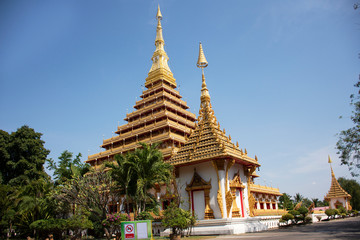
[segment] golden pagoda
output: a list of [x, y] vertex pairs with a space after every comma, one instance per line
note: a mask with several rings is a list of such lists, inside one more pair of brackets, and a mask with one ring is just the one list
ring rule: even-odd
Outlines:
[[87, 163], [94, 167], [100, 166], [105, 161], [113, 161], [115, 154], [123, 154], [139, 147], [139, 142], [143, 142], [149, 144], [161, 142], [160, 149], [166, 162], [185, 142], [187, 138], [195, 127], [196, 115], [188, 111], [187, 103], [181, 99], [182, 97], [176, 89], [176, 81], [168, 65], [168, 57], [164, 49], [165, 42], [164, 42], [161, 23], [162, 16], [159, 6], [156, 15], [157, 25], [155, 43], [156, 48], [151, 59], [152, 65], [145, 83], [146, 90], [142, 91], [141, 99], [135, 103], [133, 112], [127, 114], [124, 120], [129, 122], [118, 127], [116, 132], [117, 136], [103, 140], [101, 147], [105, 149], [104, 151], [88, 156]]
[[[250, 192], [250, 185], [256, 176], [255, 169], [261, 165], [257, 162], [257, 157], [253, 158], [249, 157], [246, 150], [239, 149], [238, 143], [234, 144], [231, 140], [231, 135], [227, 136], [225, 130], [220, 130], [220, 124], [217, 120], [211, 105], [210, 96], [205, 79], [204, 73], [204, 69], [208, 64], [203, 51], [201, 42], [199, 48], [199, 54], [197, 66], [202, 69], [202, 76], [201, 101], [199, 113], [195, 129], [191, 134], [184, 145], [169, 161], [176, 169], [176, 177], [179, 182], [184, 181], [188, 182], [190, 176], [192, 176], [190, 183], [184, 188], [180, 188], [180, 194], [184, 196], [186, 190], [189, 196], [189, 201], [190, 206], [183, 205], [182, 207], [191, 209], [197, 215], [199, 219], [230, 218], [235, 218], [255, 215], [254, 208], [255, 204], [255, 200], [253, 196]], [[218, 179], [216, 186], [210, 182], [212, 178]], [[217, 204], [211, 204], [210, 200], [215, 197]], [[195, 206], [200, 202], [205, 202], [204, 206]], [[247, 208], [247, 214], [245, 214], [244, 208]], [[246, 180], [246, 186], [242, 181]]]
[[336, 178], [331, 165], [332, 162], [329, 155], [328, 160], [329, 165], [330, 163], [331, 173], [331, 186], [329, 191], [325, 197], [324, 199], [329, 203], [330, 208], [336, 209], [340, 206], [342, 206], [347, 210], [351, 210], [352, 208], [350, 204], [351, 195], [346, 192], [340, 185]]
[[206, 83], [204, 73], [204, 69], [208, 64], [204, 55], [201, 43], [199, 44], [199, 56], [197, 66], [202, 68], [202, 78], [201, 101], [199, 113], [195, 129], [192, 133], [183, 147], [170, 159], [170, 163], [176, 166], [187, 165], [191, 163], [202, 162], [211, 160], [217, 160], [221, 159], [221, 161], [228, 159], [234, 160], [236, 162], [241, 163], [249, 167], [259, 167], [260, 165], [256, 159], [247, 156], [247, 151], [242, 151], [237, 143], [236, 146], [231, 140], [231, 136], [226, 135], [225, 129], [221, 130], [220, 128], [220, 124], [215, 117], [210, 100], [210, 95]]

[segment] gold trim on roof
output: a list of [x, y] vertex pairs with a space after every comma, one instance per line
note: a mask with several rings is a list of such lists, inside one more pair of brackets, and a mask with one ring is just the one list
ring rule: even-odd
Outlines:
[[[226, 134], [225, 130], [222, 131], [218, 122], [214, 114], [210, 100], [210, 95], [206, 83], [203, 70], [208, 64], [200, 61], [199, 67], [202, 68], [202, 78], [201, 101], [198, 119], [197, 120], [198, 124], [195, 125], [195, 129], [189, 137], [187, 141], [177, 154], [170, 159], [170, 162], [175, 165], [182, 165], [191, 163], [211, 160], [217, 158], [224, 158], [222, 159], [230, 158], [235, 159], [236, 162], [241, 162], [242, 164], [260, 166], [257, 160], [254, 159], [247, 156], [247, 152], [243, 153], [231, 140]], [[204, 53], [200, 50], [202, 54]]]
[[280, 193], [279, 188], [274, 188], [266, 186], [258, 185], [254, 184], [250, 184], [250, 191], [254, 193], [254, 192], [267, 194], [272, 195], [281, 196], [284, 194]]
[[[340, 185], [336, 178], [332, 168], [331, 166], [331, 178], [332, 178], [330, 190], [329, 191], [325, 197], [326, 202], [327, 201], [331, 201], [329, 200], [333, 198], [343, 197], [351, 199], [351, 195], [346, 192]], [[329, 163], [331, 163], [330, 156], [329, 158]]]

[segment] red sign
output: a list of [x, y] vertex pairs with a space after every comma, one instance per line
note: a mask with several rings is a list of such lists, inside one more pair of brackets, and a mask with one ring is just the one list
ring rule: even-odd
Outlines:
[[134, 224], [132, 223], [130, 224], [125, 224], [124, 229], [125, 227], [125, 239], [134, 239], [135, 237]]

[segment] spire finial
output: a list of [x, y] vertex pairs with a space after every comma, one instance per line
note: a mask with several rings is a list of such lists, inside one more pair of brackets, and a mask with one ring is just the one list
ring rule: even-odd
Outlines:
[[[147, 87], [151, 86], [154, 81], [156, 81], [160, 78], [169, 82], [172, 86], [176, 87], [176, 82], [170, 69], [168, 65], [168, 61], [169, 59], [166, 52], [165, 51], [164, 46], [165, 44], [163, 36], [162, 28], [161, 24], [162, 16], [160, 9], [160, 6], [158, 6], [156, 17], [158, 23], [157, 23], [155, 43], [156, 48], [151, 59], [153, 63], [149, 72], [148, 77], [146, 80], [145, 87]], [[168, 77], [164, 78], [164, 75]]]
[[205, 57], [202, 46], [201, 41], [199, 44], [199, 54], [198, 58], [197, 67], [202, 68], [202, 69], [208, 66], [208, 63]]
[[328, 163], [330, 164], [331, 172], [332, 176], [335, 177], [335, 175], [333, 171], [331, 163], [332, 163], [332, 161], [329, 155], [328, 156]]
[[160, 6], [158, 4], [158, 8], [156, 17], [158, 20], [162, 20], [162, 15], [160, 10]]
[[208, 63], [205, 57], [202, 46], [201, 41], [199, 44], [199, 54], [197, 63], [197, 67], [201, 68], [202, 70], [202, 81], [201, 98], [201, 102], [203, 102], [207, 100], [210, 101], [210, 95], [208, 91], [207, 86], [205, 81], [204, 70], [208, 65]]

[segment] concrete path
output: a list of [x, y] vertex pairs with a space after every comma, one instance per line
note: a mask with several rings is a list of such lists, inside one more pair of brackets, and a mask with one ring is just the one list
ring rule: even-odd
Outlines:
[[286, 227], [288, 228], [275, 229], [267, 231], [254, 233], [249, 233], [238, 235], [232, 235], [216, 236], [205, 238], [203, 239], [210, 240], [219, 240], [223, 239], [226, 240], [245, 239], [258, 240], [256, 239], [277, 240], [285, 240], [292, 239], [290, 240], [303, 239], [360, 239], [360, 217], [350, 217], [352, 218], [339, 219], [323, 222], [314, 223], [314, 224]]

